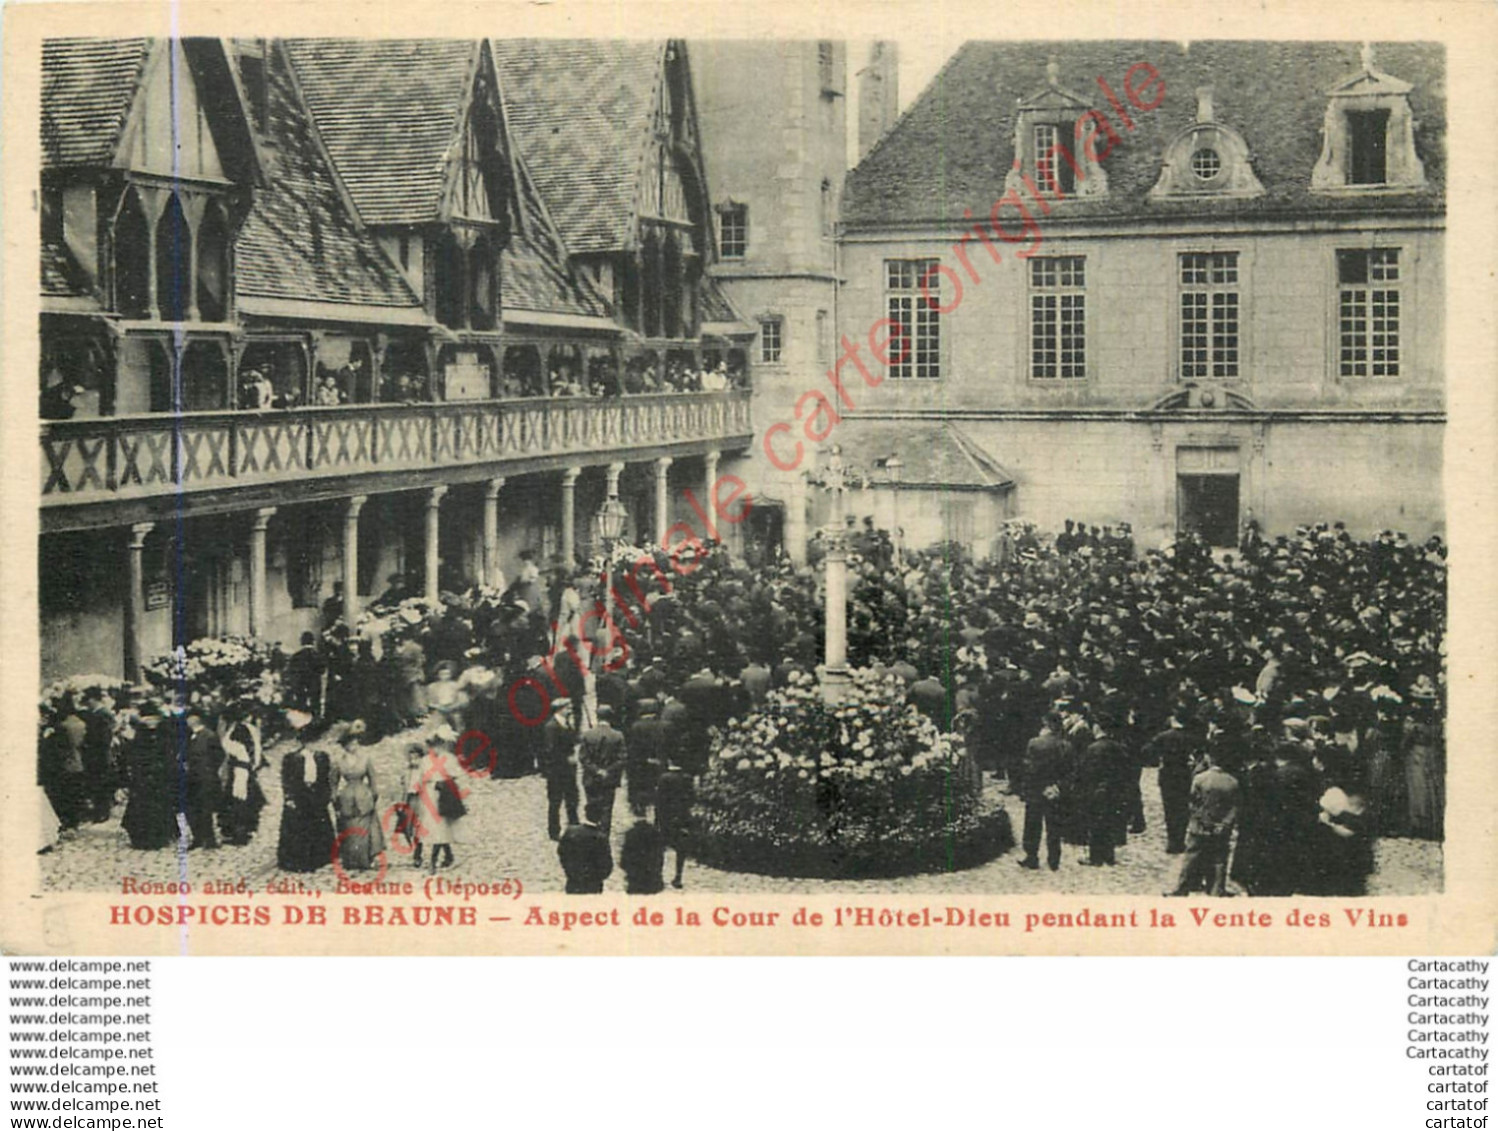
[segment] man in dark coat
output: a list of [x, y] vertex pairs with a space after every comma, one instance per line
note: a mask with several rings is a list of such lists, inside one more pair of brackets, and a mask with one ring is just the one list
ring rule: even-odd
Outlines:
[[107, 820], [110, 816], [119, 775], [112, 756], [113, 736], [113, 715], [105, 706], [102, 697], [96, 692], [87, 698], [83, 715], [85, 730], [82, 758], [89, 801], [90, 819], [95, 822]]
[[1191, 784], [1196, 771], [1196, 760], [1201, 740], [1194, 727], [1187, 729], [1191, 719], [1189, 710], [1179, 709], [1172, 714], [1166, 729], [1153, 736], [1145, 745], [1143, 761], [1148, 765], [1158, 765], [1158, 782], [1164, 813], [1167, 854], [1181, 854], [1185, 849], [1185, 832], [1189, 815]]
[[566, 876], [565, 892], [569, 894], [597, 894], [602, 892], [604, 883], [613, 870], [613, 860], [607, 835], [596, 825], [601, 813], [591, 801], [585, 809], [585, 823], [570, 826], [562, 835], [558, 844], [558, 858]]
[[619, 865], [625, 876], [627, 894], [657, 894], [664, 890], [663, 873], [666, 847], [663, 837], [651, 822], [641, 816], [624, 835], [619, 857]]
[[1239, 787], [1237, 779], [1217, 763], [1223, 751], [1209, 747], [1207, 751], [1208, 766], [1193, 779], [1191, 795], [1191, 814], [1187, 830], [1186, 851], [1177, 888], [1166, 895], [1184, 896], [1204, 889], [1211, 895], [1220, 897], [1224, 892], [1229, 847], [1237, 818]]
[[1059, 818], [1065, 794], [1071, 786], [1074, 771], [1072, 745], [1062, 736], [1063, 722], [1059, 712], [1051, 711], [1045, 717], [1040, 735], [1030, 740], [1027, 746], [1022, 777], [1022, 795], [1026, 805], [1023, 832], [1024, 857], [1018, 864], [1027, 869], [1039, 869], [1038, 853], [1043, 830], [1045, 834], [1048, 866], [1053, 872], [1059, 869], [1062, 851], [1062, 824]]
[[287, 706], [299, 709], [315, 716], [322, 715], [322, 692], [323, 676], [326, 666], [323, 658], [315, 646], [315, 635], [310, 632], [304, 632], [301, 637], [301, 647], [288, 659], [285, 673]]
[[616, 794], [626, 765], [627, 753], [624, 737], [612, 726], [612, 710], [601, 706], [598, 710], [598, 722], [580, 735], [578, 758], [586, 802], [590, 808], [596, 801], [600, 812], [598, 823], [606, 836], [611, 830], [611, 823]]
[[635, 705], [639, 717], [629, 729], [626, 742], [626, 776], [628, 784], [628, 801], [635, 815], [642, 816], [655, 803], [658, 780], [666, 758], [668, 740], [665, 725], [658, 716], [658, 703], [653, 699], [642, 699]]
[[561, 835], [560, 813], [565, 803], [569, 827], [577, 825], [579, 802], [576, 755], [577, 739], [570, 702], [564, 699], [552, 703], [552, 716], [541, 729], [541, 768], [546, 781], [547, 795], [547, 822], [550, 839], [558, 840]]
[[660, 777], [657, 794], [656, 823], [666, 846], [675, 851], [675, 867], [672, 887], [682, 889], [684, 868], [691, 833], [692, 811], [695, 800], [695, 788], [692, 777], [679, 763], [674, 755], [668, 758], [668, 767]]
[[219, 774], [224, 758], [224, 752], [217, 736], [205, 726], [201, 712], [191, 711], [186, 715], [187, 738], [182, 757], [185, 780], [185, 801], [186, 817], [192, 836], [191, 849], [209, 849], [218, 847], [214, 816], [219, 808], [220, 781]]
[[1115, 848], [1126, 841], [1127, 803], [1127, 782], [1130, 771], [1137, 772], [1136, 765], [1118, 737], [1123, 723], [1114, 712], [1100, 712], [1098, 725], [1103, 735], [1084, 748], [1079, 767], [1079, 800], [1084, 810], [1087, 830], [1088, 856], [1085, 862], [1090, 866], [1115, 865]]

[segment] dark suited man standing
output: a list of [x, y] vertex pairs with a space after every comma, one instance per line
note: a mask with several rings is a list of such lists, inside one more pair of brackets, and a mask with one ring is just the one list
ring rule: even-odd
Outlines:
[[578, 761], [581, 768], [583, 789], [587, 805], [590, 809], [596, 801], [600, 807], [599, 825], [606, 836], [610, 832], [616, 793], [623, 775], [627, 758], [627, 752], [624, 738], [612, 725], [612, 710], [601, 705], [598, 710], [598, 724], [584, 731], [580, 737]]
[[1072, 746], [1062, 734], [1063, 722], [1060, 713], [1053, 710], [1045, 714], [1041, 734], [1027, 743], [1021, 788], [1025, 806], [1023, 837], [1024, 858], [1018, 862], [1022, 868], [1039, 869], [1038, 852], [1043, 830], [1046, 838], [1048, 867], [1054, 872], [1059, 869], [1062, 852], [1062, 823], [1059, 819], [1065, 794], [1071, 787], [1074, 771]]
[[186, 716], [188, 736], [183, 754], [186, 817], [192, 836], [191, 849], [210, 849], [218, 846], [215, 828], [215, 814], [219, 807], [220, 782], [219, 774], [224, 758], [224, 752], [217, 736], [205, 726], [201, 713], [191, 710]]
[[1205, 889], [1211, 896], [1223, 896], [1231, 838], [1237, 821], [1239, 792], [1239, 782], [1219, 761], [1232, 762], [1223, 750], [1208, 748], [1207, 767], [1193, 779], [1191, 794], [1191, 814], [1187, 831], [1186, 851], [1177, 888], [1165, 895], [1183, 896]]
[[1158, 782], [1164, 813], [1167, 854], [1179, 854], [1185, 851], [1185, 836], [1190, 807], [1191, 784], [1196, 771], [1196, 758], [1201, 745], [1200, 735], [1192, 725], [1193, 721], [1185, 708], [1179, 707], [1171, 715], [1167, 729], [1153, 736], [1144, 748], [1144, 764], [1158, 766]]
[[551, 704], [552, 715], [541, 729], [541, 768], [546, 781], [548, 831], [550, 839], [558, 840], [561, 835], [561, 810], [565, 803], [568, 827], [578, 825], [579, 796], [576, 752], [578, 737], [574, 724], [570, 700], [558, 699]]

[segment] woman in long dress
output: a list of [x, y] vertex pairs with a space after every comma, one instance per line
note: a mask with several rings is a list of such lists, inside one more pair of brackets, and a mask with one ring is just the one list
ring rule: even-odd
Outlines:
[[251, 724], [236, 714], [232, 719], [221, 741], [225, 753], [219, 826], [225, 842], [232, 845], [246, 845], [258, 830], [261, 811], [267, 803], [257, 775], [261, 759], [260, 741]]
[[450, 867], [455, 863], [453, 844], [461, 841], [461, 825], [468, 810], [464, 800], [472, 790], [466, 783], [467, 775], [457, 763], [451, 737], [435, 737], [430, 742], [428, 751], [414, 784], [418, 787], [417, 797], [412, 803], [421, 827], [421, 840], [429, 852], [427, 860], [429, 870], [433, 872], [439, 867]]
[[129, 744], [127, 758], [128, 796], [121, 824], [133, 848], [147, 850], [163, 848], [176, 842], [179, 836], [175, 815], [175, 785], [176, 751], [172, 739], [173, 729], [165, 724], [158, 706], [146, 704], [140, 708], [140, 716]]
[[1445, 756], [1441, 722], [1436, 706], [1436, 695], [1433, 682], [1423, 675], [1409, 693], [1410, 715], [1405, 724], [1403, 748], [1405, 779], [1407, 788], [1410, 835], [1431, 840], [1442, 840], [1444, 836], [1445, 780]]
[[357, 743], [366, 730], [362, 720], [355, 720], [344, 732], [331, 758], [335, 784], [333, 805], [337, 818], [337, 859], [345, 870], [368, 870], [384, 850], [384, 840], [378, 817], [378, 789], [370, 749]]
[[335, 834], [329, 809], [332, 796], [332, 772], [328, 753], [306, 744], [284, 756], [281, 766], [283, 805], [277, 856], [278, 867], [284, 871], [313, 872], [331, 863]]

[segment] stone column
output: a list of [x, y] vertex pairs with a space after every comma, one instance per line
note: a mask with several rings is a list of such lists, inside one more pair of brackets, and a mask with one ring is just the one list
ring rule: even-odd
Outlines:
[[712, 501], [713, 493], [718, 477], [718, 469], [721, 453], [715, 449], [704, 454], [704, 471], [702, 505], [704, 510], [711, 511], [713, 505]]
[[343, 576], [343, 620], [352, 628], [359, 611], [358, 574], [359, 516], [368, 496], [356, 495], [346, 501], [342, 558]]
[[502, 590], [504, 586], [504, 578], [499, 562], [498, 530], [499, 520], [499, 494], [506, 481], [505, 477], [495, 477], [486, 482], [483, 527], [483, 585]]
[[582, 468], [570, 467], [564, 470], [562, 478], [561, 507], [561, 531], [560, 554], [565, 568], [569, 571], [575, 569], [575, 488]]
[[654, 501], [653, 517], [655, 532], [655, 541], [658, 546], [665, 546], [669, 525], [669, 506], [668, 473], [673, 461], [671, 457], [661, 457], [655, 460]]
[[424, 595], [428, 602], [435, 603], [439, 597], [439, 559], [440, 507], [442, 499], [448, 491], [447, 486], [437, 486], [429, 490], [426, 507]]
[[275, 506], [256, 509], [251, 529], [249, 545], [249, 634], [253, 637], [263, 637], [268, 625], [268, 613], [266, 591], [266, 546], [268, 521], [277, 512]]
[[127, 559], [128, 587], [127, 599], [124, 605], [124, 674], [127, 681], [139, 682], [142, 660], [141, 634], [145, 610], [144, 606], [143, 549], [145, 539], [154, 527], [154, 522], [132, 524], [129, 530]]
[[611, 462], [606, 469], [606, 499], [618, 498], [620, 478], [626, 466], [623, 462]]

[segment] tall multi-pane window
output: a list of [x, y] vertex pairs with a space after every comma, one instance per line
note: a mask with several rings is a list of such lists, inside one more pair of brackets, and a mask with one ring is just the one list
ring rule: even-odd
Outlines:
[[723, 206], [719, 212], [720, 223], [719, 242], [721, 256], [725, 259], [741, 259], [745, 257], [747, 249], [748, 226], [747, 221], [747, 205], [741, 204]]
[[892, 324], [888, 355], [892, 359], [887, 376], [894, 378], [939, 379], [941, 375], [940, 358], [940, 278], [937, 259], [885, 260], [887, 313]]
[[1180, 286], [1181, 338], [1180, 371], [1182, 379], [1237, 378], [1240, 374], [1240, 296], [1238, 286], [1238, 254], [1234, 252], [1188, 253], [1180, 255]]
[[1064, 197], [1069, 196], [1075, 189], [1075, 174], [1071, 163], [1061, 152], [1065, 145], [1061, 128], [1057, 124], [1042, 124], [1033, 126], [1034, 159], [1036, 184], [1041, 192]]
[[1398, 376], [1400, 372], [1400, 269], [1398, 248], [1338, 250], [1337, 261], [1339, 289], [1338, 310], [1339, 332], [1339, 375], [1346, 377], [1373, 376]]
[[782, 359], [784, 322], [780, 315], [761, 317], [760, 322], [760, 351], [762, 364], [779, 364]]
[[1034, 257], [1030, 261], [1031, 303], [1032, 377], [1038, 379], [1083, 379], [1086, 372], [1085, 257]]

